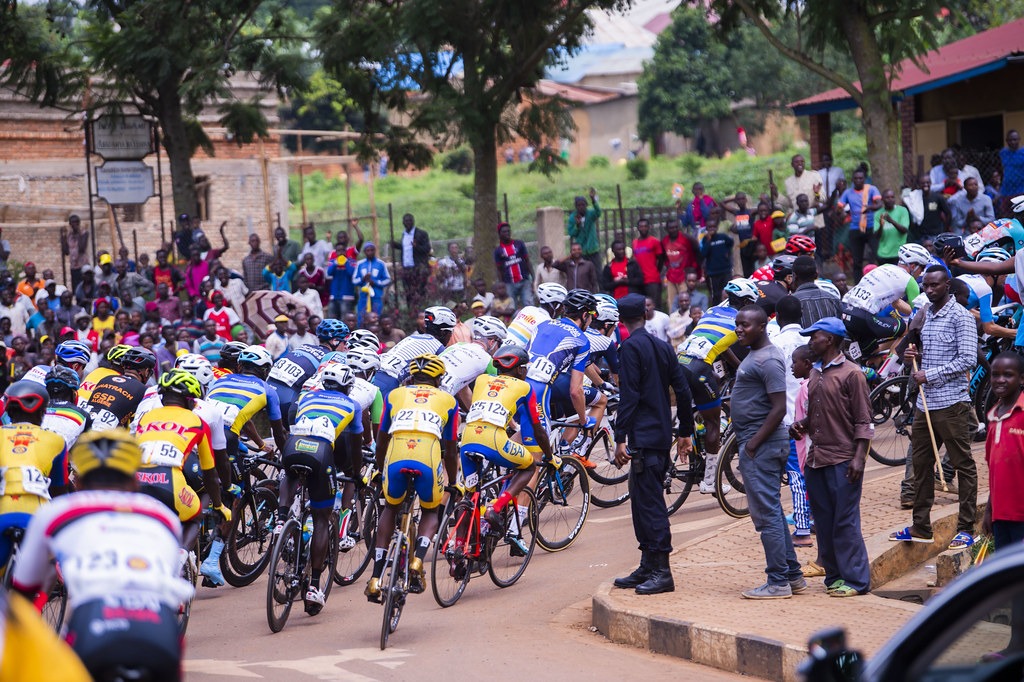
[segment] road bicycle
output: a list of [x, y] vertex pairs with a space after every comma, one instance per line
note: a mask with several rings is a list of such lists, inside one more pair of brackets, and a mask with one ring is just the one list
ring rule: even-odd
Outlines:
[[[515, 472], [499, 473], [497, 467], [484, 467], [485, 458], [479, 455], [469, 455], [478, 460], [482, 479], [491, 472], [497, 472], [494, 477], [478, 487], [477, 491], [463, 498], [448, 509], [442, 518], [437, 538], [432, 551], [431, 588], [435, 599], [440, 606], [449, 607], [455, 604], [464, 592], [472, 576], [487, 573], [496, 586], [503, 588], [513, 585], [520, 579], [531, 559], [537, 542], [536, 527], [536, 506], [532, 491], [526, 489], [508, 503], [500, 514], [500, 526], [492, 529], [483, 517], [483, 509], [507, 488]], [[458, 494], [457, 489], [449, 487], [447, 491], [452, 495]]]
[[409, 468], [402, 468], [399, 472], [407, 477], [407, 487], [405, 497], [397, 513], [397, 523], [387, 550], [383, 572], [380, 579], [381, 598], [384, 608], [380, 639], [380, 649], [385, 651], [390, 634], [397, 629], [406, 600], [410, 592], [410, 582], [409, 561], [418, 521], [414, 516], [414, 504], [417, 498], [415, 486], [421, 471]]
[[[59, 633], [62, 628], [67, 609], [67, 591], [60, 573], [59, 565], [55, 560], [50, 563], [52, 568], [49, 580], [44, 582], [50, 586], [36, 599], [36, 605], [40, 610], [43, 618], [53, 631]], [[3, 571], [3, 586], [6, 591], [12, 590], [13, 576], [21, 544], [24, 537], [25, 529], [17, 527], [8, 527], [4, 533], [11, 546], [11, 552]]]
[[[292, 463], [288, 468], [298, 479], [298, 491], [273, 547], [269, 567], [266, 606], [268, 624], [272, 632], [280, 632], [286, 623], [294, 602], [303, 598], [311, 583], [311, 541], [313, 529], [313, 520], [306, 482], [313, 472], [311, 467]], [[338, 557], [338, 513], [335, 509], [330, 516], [329, 540], [325, 571], [327, 579], [321, 581], [325, 600], [329, 595], [333, 582], [331, 578], [335, 570]]]
[[346, 516], [340, 521], [338, 562], [333, 575], [334, 582], [341, 586], [352, 584], [362, 575], [371, 561], [376, 540], [377, 527], [381, 508], [384, 503], [379, 479], [372, 479], [375, 457], [372, 449], [363, 448], [363, 466], [358, 481], [342, 475], [337, 476], [339, 487], [352, 482], [356, 487], [356, 492]]
[[[590, 505], [590, 478], [585, 467], [575, 455], [546, 458], [539, 464], [539, 473], [534, 491], [537, 508], [537, 542], [545, 551], [554, 552], [566, 549], [579, 537], [589, 513]], [[553, 421], [552, 429], [579, 428], [578, 424], [571, 421]]]
[[277, 479], [268, 477], [264, 469], [278, 470], [283, 466], [277, 461], [250, 452], [237, 456], [232, 462], [235, 477], [242, 489], [242, 494], [233, 504], [232, 517], [222, 556], [221, 567], [226, 582], [235, 587], [241, 587], [251, 584], [266, 570], [274, 540], [273, 531], [277, 518], [279, 487]]

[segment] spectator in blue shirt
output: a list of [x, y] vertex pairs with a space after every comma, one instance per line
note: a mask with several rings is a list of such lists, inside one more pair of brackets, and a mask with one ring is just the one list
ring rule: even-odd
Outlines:
[[374, 242], [365, 242], [363, 249], [365, 257], [357, 263], [352, 281], [358, 292], [357, 313], [357, 321], [361, 324], [365, 313], [370, 309], [379, 316], [383, 310], [384, 292], [387, 286], [391, 284], [391, 279], [384, 263], [377, 256], [376, 248]]
[[873, 186], [867, 183], [864, 171], [858, 168], [852, 175], [853, 186], [845, 190], [839, 198], [839, 203], [849, 209], [850, 220], [849, 227], [849, 245], [852, 255], [854, 276], [859, 278], [862, 271], [865, 249], [871, 241], [874, 231], [874, 214], [882, 205], [881, 193]]
[[340, 249], [336, 258], [330, 261], [327, 270], [327, 274], [330, 279], [330, 294], [331, 316], [340, 319], [346, 313], [352, 311], [355, 303], [355, 287], [353, 280], [357, 263]]
[[263, 277], [268, 284], [271, 291], [286, 291], [290, 292], [292, 289], [292, 280], [297, 270], [297, 264], [290, 262], [286, 263], [280, 258], [276, 258], [271, 264], [264, 268]]
[[1006, 146], [999, 153], [1003, 169], [1001, 191], [1002, 199], [1000, 209], [997, 213], [1000, 217], [1007, 217], [1012, 215], [1010, 200], [1024, 193], [1024, 149], [1020, 149], [1020, 133], [1016, 130], [1009, 130], [1006, 136]]
[[732, 277], [732, 259], [733, 239], [728, 235], [718, 231], [720, 216], [720, 210], [716, 206], [710, 213], [706, 222], [706, 231], [701, 239], [700, 250], [711, 296], [711, 305], [715, 305], [720, 301], [722, 291], [725, 285]]

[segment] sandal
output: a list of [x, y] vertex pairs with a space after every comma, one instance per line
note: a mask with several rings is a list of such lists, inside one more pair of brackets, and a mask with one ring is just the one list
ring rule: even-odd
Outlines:
[[908, 542], [929, 543], [933, 543], [933, 537], [920, 537], [912, 534], [909, 526], [901, 530], [891, 533], [889, 537], [889, 541], [898, 542]]
[[837, 586], [832, 589], [829, 589], [828, 594], [831, 597], [847, 597], [858, 596], [860, 593], [849, 585], [843, 584]]
[[966, 532], [958, 532], [951, 541], [947, 548], [950, 550], [957, 550], [969, 548], [974, 544], [975, 538], [970, 534]]
[[809, 561], [803, 566], [802, 570], [804, 577], [820, 577], [825, 575], [825, 569], [813, 561]]

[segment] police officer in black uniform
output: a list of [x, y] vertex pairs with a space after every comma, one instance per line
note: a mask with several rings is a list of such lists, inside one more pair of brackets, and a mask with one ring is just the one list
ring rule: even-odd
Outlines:
[[615, 422], [616, 462], [620, 467], [630, 462], [629, 482], [634, 530], [642, 554], [640, 565], [630, 575], [614, 580], [614, 586], [621, 588], [635, 588], [638, 594], [655, 594], [674, 591], [674, 584], [668, 561], [672, 549], [670, 525], [663, 490], [663, 484], [673, 444], [670, 389], [675, 393], [679, 426], [679, 447], [688, 452], [693, 428], [691, 395], [686, 378], [671, 346], [646, 332], [644, 296], [631, 293], [618, 301], [620, 318], [630, 334], [620, 348], [620, 402]]

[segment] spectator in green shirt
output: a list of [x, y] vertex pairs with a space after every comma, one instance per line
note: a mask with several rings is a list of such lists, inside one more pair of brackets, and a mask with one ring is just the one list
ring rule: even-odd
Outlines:
[[586, 197], [580, 196], [575, 197], [575, 210], [567, 219], [567, 231], [573, 243], [578, 243], [582, 246], [583, 258], [593, 263], [595, 271], [599, 272], [602, 267], [602, 261], [596, 223], [601, 214], [596, 191], [592, 186], [589, 191], [589, 196], [593, 206], [588, 209]]
[[907, 242], [910, 219], [909, 213], [906, 207], [897, 205], [895, 192], [891, 189], [886, 189], [882, 195], [882, 209], [876, 211], [874, 218], [874, 231], [879, 237], [877, 252], [878, 264], [898, 264], [898, 249]]

